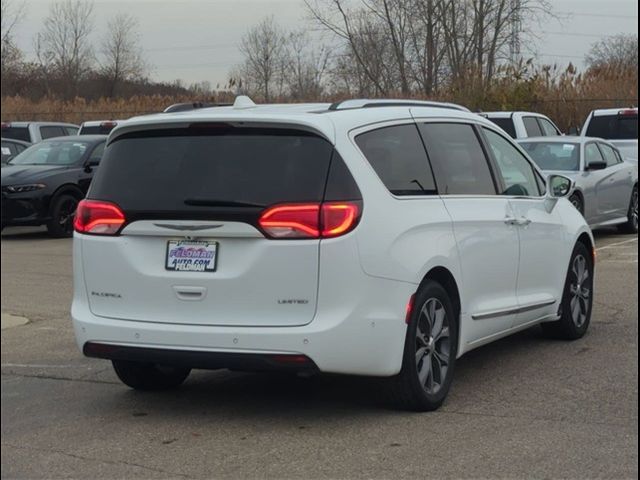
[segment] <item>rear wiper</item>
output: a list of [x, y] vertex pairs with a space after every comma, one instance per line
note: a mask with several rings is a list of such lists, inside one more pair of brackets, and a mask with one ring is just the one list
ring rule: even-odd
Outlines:
[[184, 204], [192, 206], [219, 207], [229, 207], [252, 208], [264, 208], [265, 205], [263, 205], [245, 202], [240, 202], [228, 200], [221, 200], [201, 198], [189, 198], [184, 200]]

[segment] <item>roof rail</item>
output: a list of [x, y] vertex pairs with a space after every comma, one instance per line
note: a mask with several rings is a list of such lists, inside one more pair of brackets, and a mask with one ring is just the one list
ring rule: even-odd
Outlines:
[[451, 103], [431, 101], [409, 100], [385, 99], [349, 99], [337, 102], [330, 105], [328, 109], [330, 111], [364, 108], [387, 107], [423, 107], [442, 108], [470, 112], [468, 108], [455, 104]]
[[232, 104], [226, 103], [217, 103], [195, 102], [189, 102], [185, 103], [179, 103], [173, 104], [168, 107], [164, 109], [162, 113], [171, 113], [178, 112], [187, 111], [204, 108], [217, 107], [229, 106]]

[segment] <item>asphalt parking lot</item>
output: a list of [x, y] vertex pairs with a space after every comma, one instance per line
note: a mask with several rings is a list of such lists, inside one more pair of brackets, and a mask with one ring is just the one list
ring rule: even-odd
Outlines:
[[107, 362], [83, 358], [75, 345], [69, 315], [72, 291], [71, 240], [51, 240], [39, 229], [6, 229], [1, 236], [1, 312], [28, 319], [27, 323], [2, 315], [2, 478], [201, 478], [445, 478], [528, 477], [543, 478], [638, 478], [638, 238], [610, 232], [596, 233], [598, 252], [595, 304], [591, 327], [586, 337], [573, 343], [547, 340], [534, 328], [472, 352], [460, 359], [449, 399], [438, 412], [421, 414], [393, 411], [380, 401], [378, 380], [345, 377], [291, 378], [287, 376], [195, 371], [180, 390], [168, 393], [137, 393], [121, 385]]

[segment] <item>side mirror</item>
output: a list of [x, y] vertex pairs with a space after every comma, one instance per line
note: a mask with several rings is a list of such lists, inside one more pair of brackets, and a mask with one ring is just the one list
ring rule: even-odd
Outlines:
[[567, 197], [571, 194], [574, 188], [574, 182], [570, 178], [560, 175], [550, 175], [547, 179], [547, 196], [554, 199], [562, 198]]
[[90, 158], [85, 164], [84, 168], [87, 173], [91, 172], [93, 168], [98, 166], [100, 162], [100, 158]]
[[586, 169], [587, 171], [596, 170], [602, 170], [606, 168], [607, 168], [607, 163], [604, 161], [592, 161], [587, 164]]

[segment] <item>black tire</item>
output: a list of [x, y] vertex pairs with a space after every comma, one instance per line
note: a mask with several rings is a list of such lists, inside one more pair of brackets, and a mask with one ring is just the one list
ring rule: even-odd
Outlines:
[[[459, 327], [449, 295], [439, 283], [428, 280], [416, 293], [412, 312], [406, 335], [402, 367], [400, 373], [391, 379], [389, 387], [392, 398], [396, 406], [402, 409], [417, 411], [432, 411], [441, 406], [449, 391], [455, 368], [459, 331]], [[438, 321], [430, 322], [429, 315], [435, 318], [443, 313], [444, 317], [441, 322], [440, 332], [436, 332]], [[431, 307], [438, 314], [430, 315]], [[448, 326], [448, 337], [444, 332]], [[424, 377], [424, 371], [430, 372]], [[425, 353], [419, 353], [423, 348]], [[423, 381], [418, 375], [423, 375]]]
[[[592, 312], [593, 300], [593, 261], [592, 252], [580, 241], [575, 247], [571, 257], [567, 274], [560, 311], [560, 320], [541, 324], [544, 333], [553, 338], [568, 340], [575, 340], [584, 336], [589, 326]], [[584, 266], [587, 276], [580, 278], [580, 262], [584, 262]]]
[[619, 226], [619, 230], [623, 233], [634, 234], [638, 234], [638, 189], [637, 185], [633, 188], [628, 211], [627, 216], [627, 222]]
[[167, 390], [176, 388], [184, 382], [190, 373], [191, 368], [179, 367], [161, 366], [154, 364], [129, 361], [113, 360], [112, 363], [115, 371], [120, 380], [126, 385], [137, 390], [150, 391]]
[[574, 193], [569, 199], [569, 200], [576, 209], [584, 216], [585, 209], [584, 204], [584, 202], [580, 194]]
[[47, 228], [50, 235], [57, 238], [71, 237], [73, 234], [73, 221], [76, 209], [79, 202], [77, 198], [71, 195], [63, 194], [53, 198], [51, 209], [51, 218], [47, 224]]

